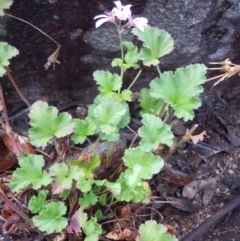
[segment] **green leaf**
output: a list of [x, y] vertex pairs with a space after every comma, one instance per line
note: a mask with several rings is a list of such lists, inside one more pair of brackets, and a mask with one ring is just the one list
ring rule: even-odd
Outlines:
[[122, 86], [122, 82], [120, 76], [116, 74], [113, 74], [107, 71], [104, 71], [96, 70], [93, 75], [94, 79], [97, 83], [99, 86], [100, 95], [105, 98], [107, 98], [112, 97], [113, 93], [111, 92], [120, 90]]
[[79, 222], [86, 236], [84, 240], [85, 241], [97, 241], [99, 240], [99, 236], [102, 232], [101, 225], [97, 223], [97, 219], [94, 217], [87, 221], [87, 214], [83, 212], [83, 208], [81, 207], [79, 210]]
[[123, 65], [125, 69], [133, 67], [134, 69], [138, 69], [139, 67], [139, 65], [137, 63], [139, 59], [139, 56], [138, 49], [133, 43], [128, 41], [124, 41], [123, 44], [127, 49], [127, 52], [124, 57], [124, 61], [125, 61], [124, 65]]
[[101, 225], [97, 223], [97, 219], [94, 217], [91, 218], [91, 219], [84, 223], [82, 223], [82, 228], [86, 236], [87, 237], [83, 240], [86, 241], [97, 241], [99, 240], [99, 236], [102, 232]]
[[134, 173], [137, 173], [137, 177], [140, 178], [144, 179], [148, 179], [152, 178], [152, 176], [160, 171], [164, 164], [164, 162], [162, 158], [158, 156], [156, 156], [151, 153], [144, 153], [144, 151], [139, 147], [135, 148], [131, 148], [125, 151], [125, 154], [123, 158], [124, 163], [128, 168], [133, 170]]
[[122, 42], [123, 46], [125, 46], [129, 52], [131, 52], [138, 51], [138, 50], [137, 46], [132, 43], [133, 42], [128, 41], [124, 41]]
[[101, 194], [98, 198], [98, 203], [105, 207], [107, 203], [107, 194]]
[[119, 137], [119, 129], [125, 127], [129, 122], [130, 121], [129, 110], [127, 103], [124, 101], [118, 101], [114, 98], [106, 100], [99, 96], [97, 96], [94, 101], [94, 104], [90, 106], [87, 119], [89, 119], [95, 123], [96, 127], [96, 131], [94, 132], [100, 132], [100, 137], [102, 140], [115, 141], [120, 138]]
[[118, 65], [120, 68], [123, 64], [123, 63], [122, 59], [118, 58], [114, 58], [116, 59], [113, 59], [112, 64], [111, 62], [112, 67], [117, 67]]
[[120, 95], [121, 96], [121, 100], [130, 101], [132, 100], [131, 96], [132, 92], [130, 90], [126, 89], [122, 91]]
[[121, 188], [120, 184], [115, 182], [113, 183], [106, 180], [105, 181], [104, 185], [111, 191], [114, 197], [116, 197], [120, 194], [121, 190]]
[[67, 218], [63, 217], [62, 216], [66, 214], [66, 206], [61, 202], [53, 202], [46, 204], [44, 210], [42, 210], [39, 214], [39, 215], [33, 217], [33, 222], [36, 227], [41, 231], [43, 232], [47, 232], [49, 234], [56, 232], [61, 232], [67, 226], [68, 222]]
[[116, 126], [115, 124], [120, 122], [121, 118], [126, 112], [126, 108], [120, 103], [116, 102], [114, 104], [114, 102], [110, 100], [104, 102], [95, 108], [94, 113], [95, 117], [99, 119], [102, 123], [107, 125], [110, 124], [114, 124], [114, 126]]
[[153, 65], [155, 66], [159, 64], [159, 58], [160, 58], [170, 53], [173, 49], [174, 43], [173, 39], [168, 32], [164, 31], [165, 30], [160, 30], [154, 27], [152, 27], [148, 26], [144, 28], [144, 32], [141, 31], [137, 28], [133, 28], [132, 33], [136, 35], [143, 43], [144, 48], [140, 51], [140, 59], [144, 60], [143, 61], [143, 64], [147, 66]]
[[[14, 47], [5, 42], [0, 42], [0, 77], [2, 77], [6, 72], [5, 66], [6, 67], [10, 64], [9, 60], [13, 57], [14, 57], [19, 54], [19, 51]], [[5, 1], [2, 3], [1, 1], [3, 0], [0, 0], [0, 17], [1, 15], [1, 9], [2, 11], [3, 13], [2, 7]], [[10, 3], [9, 7], [11, 5]]]
[[173, 134], [169, 126], [163, 123], [160, 118], [150, 114], [144, 114], [142, 115], [143, 119], [142, 122], [144, 125], [138, 131], [139, 135], [142, 139], [140, 142], [140, 146], [143, 150], [147, 151], [151, 151], [153, 149], [157, 149], [160, 143], [165, 144], [169, 146], [172, 146], [173, 142]]
[[75, 120], [75, 126], [74, 133], [71, 138], [74, 142], [76, 144], [80, 143], [81, 144], [86, 140], [87, 136], [93, 135], [95, 132], [96, 127], [92, 120], [88, 119], [84, 119], [86, 120]]
[[91, 157], [90, 162], [87, 162], [79, 160], [75, 160], [67, 161], [68, 165], [71, 166], [77, 166], [81, 169], [82, 169], [85, 176], [85, 178], [89, 179], [93, 179], [94, 174], [93, 173], [94, 169], [97, 168], [100, 164], [101, 163], [100, 159], [98, 155], [95, 155]]
[[[4, 9], [9, 9], [13, 2], [12, 0], [0, 0], [0, 16], [3, 16], [4, 14]], [[0, 55], [1, 57], [1, 53]]]
[[166, 234], [167, 230], [167, 229], [164, 225], [160, 224], [157, 224], [156, 221], [146, 221], [145, 223], [140, 225], [139, 230], [139, 236], [137, 236], [136, 241], [176, 241], [178, 240], [176, 237], [169, 234]]
[[92, 187], [91, 185], [92, 183], [90, 181], [83, 177], [80, 177], [78, 181], [76, 187], [77, 188], [83, 192], [84, 193], [90, 191]]
[[193, 119], [194, 115], [193, 110], [198, 108], [201, 104], [200, 100], [195, 96], [203, 92], [203, 87], [201, 86], [206, 80], [205, 74], [207, 69], [205, 65], [199, 64], [195, 64], [193, 65], [189, 65], [184, 68], [178, 68], [176, 72], [167, 71], [162, 74], [160, 78], [154, 79], [150, 84], [150, 95], [156, 98], [161, 98], [175, 110], [175, 115], [179, 118], [183, 118], [185, 121]]
[[45, 186], [51, 183], [53, 181], [52, 180], [46, 171], [42, 171], [42, 167], [44, 166], [44, 161], [43, 157], [39, 155], [27, 154], [27, 155], [23, 157], [19, 157], [19, 164], [20, 168], [18, 168], [14, 171], [12, 179], [10, 183], [10, 187], [13, 192], [17, 192], [21, 189], [25, 188], [29, 185], [32, 184], [33, 189], [37, 189], [41, 187], [42, 185]]
[[32, 213], [36, 213], [42, 210], [44, 207], [46, 203], [46, 198], [48, 193], [49, 192], [45, 190], [41, 190], [38, 195], [39, 196], [32, 196], [30, 200], [29, 199], [28, 207]]
[[104, 216], [101, 210], [102, 209], [98, 209], [94, 214], [94, 218], [95, 217], [98, 219], [103, 217]]
[[147, 194], [144, 188], [143, 183], [139, 178], [138, 180], [139, 182], [133, 187], [129, 186], [128, 181], [129, 176], [125, 176], [125, 173], [122, 173], [119, 178], [116, 182], [120, 184], [121, 186], [121, 192], [116, 198], [120, 201], [124, 201], [128, 202], [132, 200], [135, 202], [139, 202], [144, 201], [144, 200], [147, 196]]
[[94, 113], [94, 115], [98, 122], [98, 127], [101, 132], [106, 135], [112, 135], [112, 134], [117, 132], [118, 130], [117, 126], [121, 123], [120, 122], [126, 113], [126, 111], [127, 111], [125, 106], [119, 102], [112, 100], [108, 100], [103, 102], [95, 108]]
[[70, 114], [66, 113], [62, 113], [58, 115], [58, 111], [56, 107], [50, 106], [45, 102], [41, 101], [36, 101], [32, 106], [29, 115], [30, 119], [30, 123], [32, 127], [29, 131], [29, 135], [32, 144], [38, 147], [45, 147], [50, 139], [55, 136], [59, 138], [68, 135], [72, 133], [75, 125]]
[[139, 97], [139, 101], [142, 108], [141, 113], [142, 114], [147, 113], [155, 115], [158, 115], [161, 108], [163, 104], [164, 103], [162, 99], [152, 97], [149, 92], [149, 89], [144, 88], [140, 90]]
[[98, 196], [97, 196], [91, 191], [88, 193], [84, 193], [84, 196], [83, 197], [78, 199], [78, 201], [79, 205], [85, 207], [83, 208], [87, 208], [96, 204], [98, 200]]
[[55, 181], [52, 186], [52, 192], [53, 194], [57, 194], [61, 193], [64, 189], [70, 189], [72, 185], [74, 179], [76, 182], [79, 178], [84, 176], [84, 172], [76, 166], [68, 167], [68, 165], [64, 163], [55, 163], [54, 165], [50, 167], [49, 172], [50, 175], [52, 176], [56, 176]]

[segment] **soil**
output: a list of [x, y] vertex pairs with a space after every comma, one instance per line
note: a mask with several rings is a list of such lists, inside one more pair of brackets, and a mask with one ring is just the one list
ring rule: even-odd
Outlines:
[[[194, 121], [184, 126], [184, 130], [196, 123], [200, 125], [197, 131], [207, 130], [207, 136], [197, 148], [190, 143], [179, 149], [177, 153], [169, 159], [169, 169], [187, 174], [188, 181], [179, 184], [183, 179], [173, 181], [171, 175], [165, 171], [155, 176], [151, 182], [152, 192], [162, 200], [182, 202], [182, 205], [161, 204], [152, 206], [155, 211], [151, 214], [154, 218], [162, 223], [170, 225], [175, 228], [176, 236], [181, 240], [186, 235], [195, 229], [204, 221], [223, 207], [228, 202], [240, 194], [240, 97], [239, 77], [235, 77], [226, 82], [222, 83], [210, 90], [211, 83], [207, 83], [205, 92], [201, 97], [203, 105], [196, 112], [196, 117]], [[42, 1], [42, 8], [38, 9], [38, 1], [36, 0], [36, 6], [31, 6], [30, 11], [28, 1], [16, 0], [10, 12], [31, 22], [53, 34], [60, 42], [65, 44], [59, 60], [64, 67], [46, 72], [42, 67], [46, 61], [45, 55], [50, 55], [55, 44], [50, 44], [48, 40], [43, 38], [28, 26], [22, 31], [18, 31], [20, 25], [10, 21], [8, 27], [9, 34], [6, 40], [20, 49], [21, 56], [13, 60], [11, 65], [20, 87], [29, 99], [33, 102], [41, 98], [46, 97], [53, 103], [60, 107], [75, 101], [82, 104], [90, 103], [96, 93], [96, 88], [93, 83], [87, 81], [93, 70], [80, 62], [80, 56], [87, 52], [89, 47], [83, 42], [82, 33], [92, 27], [90, 21], [98, 10], [109, 7], [112, 1], [88, 1], [82, 5], [77, 1], [73, 1], [72, 9], [68, 9], [68, 5], [54, 4], [50, 10], [45, 7], [46, 1]], [[240, 240], [240, 206], [226, 216], [200, 240], [204, 241], [221, 241]], [[209, 199], [209, 205], [203, 205], [203, 190], [199, 191], [191, 201], [186, 201], [182, 194], [183, 188], [193, 180], [209, 180], [215, 177], [217, 186], [213, 188], [213, 197]], [[20, 100], [8, 84], [4, 83], [3, 86], [9, 97], [7, 103], [10, 113], [18, 112], [22, 104]], [[132, 1], [135, 3], [136, 13], [141, 12], [146, 1]], [[70, 33], [80, 33], [79, 39], [70, 39]], [[57, 11], [60, 16], [60, 23], [56, 24], [54, 17]], [[79, 20], [72, 12], [80, 11]], [[4, 236], [1, 240], [10, 240], [9, 236]], [[22, 125], [20, 123], [19, 132], [24, 132]], [[38, 240], [39, 236], [27, 240]], [[79, 98], [77, 91], [82, 91]], [[19, 240], [19, 237], [13, 237], [14, 240]], [[36, 45], [30, 45], [33, 40]], [[25, 41], [29, 35], [28, 42]], [[79, 81], [82, 77], [83, 82]], [[81, 48], [78, 47], [81, 42]]]

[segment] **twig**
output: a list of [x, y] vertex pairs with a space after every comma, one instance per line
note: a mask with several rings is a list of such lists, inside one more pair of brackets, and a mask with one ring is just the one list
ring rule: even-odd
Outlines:
[[52, 41], [56, 44], [57, 44], [57, 49], [48, 57], [47, 62], [44, 66], [45, 70], [47, 70], [52, 63], [53, 65], [54, 70], [55, 68], [55, 63], [60, 63], [57, 59], [61, 46], [59, 43], [50, 36], [44, 32], [44, 31], [32, 24], [27, 21], [24, 20], [13, 15], [5, 13], [6, 16], [16, 19], [27, 24], [31, 26], [37, 30]]
[[2, 110], [4, 115], [5, 121], [5, 126], [2, 122], [3, 128], [5, 128], [6, 133], [10, 138], [17, 152], [21, 157], [22, 155], [21, 150], [18, 145], [14, 137], [14, 135], [11, 129], [11, 128], [8, 118], [7, 110], [4, 97], [1, 85], [0, 83], [0, 98], [3, 110]]
[[27, 21], [24, 20], [15, 16], [10, 14], [4, 13], [4, 15], [5, 15], [18, 20], [27, 24], [31, 26], [37, 30], [48, 38], [59, 46], [61, 46], [58, 42], [51, 37], [39, 28], [32, 24]]
[[28, 107], [31, 107], [31, 105], [22, 92], [18, 86], [11, 73], [9, 68], [7, 67], [5, 67], [6, 71], [6, 73], [11, 83], [21, 98], [26, 104]]
[[36, 227], [35, 226], [33, 223], [33, 221], [24, 213], [9, 200], [3, 191], [1, 187], [0, 189], [0, 196], [3, 200], [4, 202], [8, 204], [11, 208], [12, 209], [22, 217], [31, 227], [32, 228]]

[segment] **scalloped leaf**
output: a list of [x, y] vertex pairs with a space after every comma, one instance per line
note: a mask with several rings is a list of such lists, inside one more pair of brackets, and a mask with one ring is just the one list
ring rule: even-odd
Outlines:
[[45, 186], [51, 183], [52, 181], [51, 177], [49, 176], [47, 172], [42, 170], [42, 169], [44, 165], [44, 161], [43, 157], [39, 155], [27, 154], [23, 157], [19, 157], [19, 164], [20, 168], [18, 168], [13, 172], [13, 176], [12, 179], [10, 183], [10, 187], [13, 192], [17, 192], [21, 189], [25, 188], [29, 185], [32, 184], [33, 189], [37, 189], [41, 187], [41, 186]]
[[29, 199], [28, 207], [32, 213], [36, 213], [41, 211], [44, 207], [46, 203], [46, 199], [48, 192], [47, 190], [41, 190], [38, 195], [39, 196], [32, 196], [30, 200]]
[[76, 182], [79, 178], [84, 176], [84, 172], [76, 166], [73, 166], [69, 168], [67, 164], [63, 163], [56, 163], [50, 167], [49, 171], [49, 175], [54, 176], [56, 177], [54, 182], [52, 186], [52, 194], [57, 194], [61, 193], [64, 189], [71, 189], [71, 187], [74, 179]]
[[140, 225], [139, 230], [139, 236], [137, 236], [136, 241], [178, 241], [178, 240], [175, 236], [168, 234], [166, 234], [167, 230], [167, 229], [164, 225], [160, 224], [157, 224], [156, 221], [150, 220], [152, 221], [147, 221], [143, 224]]
[[60, 232], [65, 228], [67, 227], [68, 222], [67, 218], [61, 216], [66, 215], [66, 211], [67, 209], [63, 202], [52, 202], [47, 204], [46, 204], [44, 208], [39, 214], [39, 215], [33, 217], [33, 222], [36, 227], [41, 231], [46, 233], [51, 234], [55, 232]]
[[160, 171], [164, 164], [164, 163], [163, 159], [159, 156], [154, 155], [151, 153], [146, 153], [139, 147], [136, 148], [131, 148], [125, 151], [125, 154], [123, 158], [124, 163], [128, 168], [128, 172], [130, 168], [131, 169], [133, 170], [132, 173], [135, 173], [133, 177], [130, 177], [131, 175], [128, 177], [132, 179], [129, 182], [133, 183], [133, 179], [137, 180], [137, 178], [148, 179], [152, 178], [152, 176]]
[[140, 146], [143, 150], [147, 151], [151, 151], [153, 149], [157, 149], [160, 143], [165, 144], [169, 146], [172, 146], [173, 142], [173, 134], [169, 126], [163, 123], [160, 118], [150, 114], [144, 114], [142, 115], [143, 119], [142, 122], [144, 125], [138, 131], [139, 135], [142, 139], [140, 142]]
[[94, 169], [98, 167], [101, 163], [99, 155], [94, 155], [93, 157], [92, 155], [90, 161], [85, 162], [87, 161], [77, 160], [71, 160], [67, 161], [68, 165], [71, 166], [77, 166], [84, 171], [85, 178], [92, 180], [94, 175], [93, 173]]
[[[0, 16], [3, 16], [4, 14], [4, 9], [9, 9], [13, 2], [12, 0], [0, 0]], [[1, 53], [0, 55], [1, 57]]]
[[140, 90], [139, 97], [139, 101], [142, 108], [141, 113], [141, 114], [150, 113], [148, 114], [158, 115], [161, 108], [163, 104], [164, 103], [162, 99], [152, 97], [149, 92], [149, 89], [144, 88]]
[[29, 131], [29, 136], [32, 144], [38, 147], [45, 147], [50, 140], [55, 136], [59, 138], [71, 134], [73, 131], [75, 124], [70, 114], [66, 113], [60, 113], [58, 116], [58, 111], [56, 107], [50, 106], [45, 102], [41, 101], [36, 101], [32, 106], [29, 115], [31, 127]]
[[113, 74], [108, 71], [96, 70], [93, 74], [94, 79], [99, 86], [98, 88], [101, 93], [100, 94], [101, 96], [105, 98], [109, 98], [113, 96], [113, 91], [117, 91], [121, 89], [122, 85], [122, 82], [120, 76], [116, 74]]
[[74, 133], [71, 137], [71, 138], [74, 142], [76, 144], [80, 143], [81, 144], [86, 141], [87, 136], [93, 135], [95, 132], [96, 126], [93, 122], [93, 121], [89, 119], [84, 119], [86, 120], [75, 120], [75, 126]]
[[120, 184], [121, 188], [121, 192], [120, 193], [116, 198], [121, 201], [125, 201], [128, 202], [132, 200], [135, 202], [140, 202], [146, 199], [147, 195], [147, 193], [144, 187], [143, 183], [141, 179], [138, 179], [138, 181], [134, 187], [129, 186], [128, 181], [128, 176], [125, 175], [125, 173], [122, 173], [119, 178], [116, 182]]
[[[0, 42], [0, 77], [2, 77], [6, 72], [6, 71], [5, 67], [9, 65], [10, 64], [9, 60], [13, 57], [14, 57], [19, 54], [19, 51], [14, 47], [5, 42]], [[1, 1], [0, 3], [0, 14], [1, 12]], [[0, 15], [1, 17], [1, 13]]]
[[143, 40], [143, 47], [140, 52], [140, 58], [143, 62], [144, 65], [148, 66], [153, 65], [155, 66], [159, 64], [159, 58], [160, 58], [168, 54], [172, 51], [174, 46], [174, 42], [173, 39], [169, 33], [164, 30], [158, 30], [160, 29], [153, 27], [147, 26], [144, 28], [144, 32], [141, 31], [137, 28], [133, 28], [132, 33], [136, 35], [142, 42]]
[[84, 193], [83, 197], [79, 198], [78, 201], [79, 205], [85, 207], [83, 208], [87, 208], [96, 204], [98, 200], [98, 196], [96, 195], [91, 191], [87, 193]]
[[193, 119], [194, 115], [193, 110], [198, 108], [201, 104], [200, 100], [195, 96], [203, 92], [203, 88], [201, 85], [205, 82], [206, 78], [205, 76], [207, 68], [204, 64], [195, 64], [193, 65], [189, 65], [184, 68], [178, 68], [175, 73], [168, 71], [162, 73], [160, 78], [154, 79], [150, 84], [150, 95], [156, 98], [161, 98], [175, 110], [175, 115], [179, 118], [183, 118], [185, 121]]

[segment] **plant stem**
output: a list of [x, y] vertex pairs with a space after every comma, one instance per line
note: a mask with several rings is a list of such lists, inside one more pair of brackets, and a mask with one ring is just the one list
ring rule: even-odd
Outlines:
[[54, 136], [52, 139], [56, 150], [58, 155], [63, 162], [63, 158], [61, 153], [60, 146], [58, 142], [56, 137]]
[[[170, 153], [165, 157], [164, 158], [165, 163], [166, 161], [169, 157], [171, 154], [172, 154], [188, 140], [188, 139], [185, 138], [185, 134], [180, 140], [173, 148], [171, 152], [172, 153]], [[188, 134], [191, 135], [192, 135], [194, 131], [195, 131], [198, 126], [197, 124], [195, 125], [189, 130]]]
[[32, 24], [27, 21], [24, 20], [15, 16], [10, 14], [4, 13], [4, 15], [5, 15], [18, 20], [27, 24], [31, 26], [37, 30], [48, 38], [59, 46], [61, 46], [58, 42], [51, 37], [39, 28]]
[[131, 88], [132, 87], [139, 77], [142, 71], [141, 69], [140, 69], [136, 76], [129, 86], [128, 89], [129, 91]]
[[161, 72], [159, 65], [156, 65], [156, 67], [160, 78]]
[[[121, 54], [122, 64], [124, 61], [124, 54], [123, 50], [122, 37], [122, 32], [121, 23], [120, 21], [119, 26], [117, 25], [119, 37], [120, 48], [121, 50]], [[120, 76], [121, 81], [123, 82], [123, 76], [125, 72], [125, 68], [121, 66], [120, 71], [121, 71]], [[120, 88], [118, 91], [118, 94], [120, 94]]]
[[9, 200], [3, 191], [1, 187], [0, 190], [0, 196], [6, 204], [10, 206], [10, 208], [20, 215], [31, 227], [32, 228], [34, 228], [35, 227], [33, 221], [24, 213]]
[[118, 31], [120, 43], [121, 55], [122, 63], [124, 59], [123, 45], [122, 42], [122, 31], [121, 27], [122, 26], [118, 27]]
[[12, 142], [17, 153], [19, 153], [20, 156], [22, 156], [21, 151], [21, 149], [20, 149], [18, 144], [15, 139], [12, 131], [11, 128], [8, 117], [6, 105], [2, 89], [1, 84], [0, 85], [0, 98], [3, 110], [2, 110], [4, 115], [5, 121], [5, 126], [4, 123], [1, 123], [5, 129], [6, 133], [9, 137], [11, 139], [11, 143]]
[[108, 142], [107, 158], [106, 163], [106, 169], [110, 167], [111, 161], [111, 157], [110, 159], [112, 152], [113, 151], [109, 149], [113, 149], [109, 147], [111, 147], [110, 142]]
[[163, 123], [166, 123], [167, 121], [171, 116], [174, 112], [174, 110], [172, 109], [169, 114], [166, 115], [163, 121]]
[[164, 103], [163, 104], [161, 108], [158, 116], [160, 116], [158, 117], [162, 119], [164, 112], [165, 109], [167, 105], [168, 104]]
[[132, 147], [135, 141], [139, 135], [137, 132], [133, 139], [129, 147], [130, 149]]
[[25, 103], [28, 107], [31, 107], [31, 105], [22, 92], [16, 83], [16, 82], [13, 77], [9, 68], [7, 67], [5, 67], [6, 71], [6, 73], [11, 83], [21, 98]]
[[206, 82], [219, 78], [224, 76], [225, 75], [227, 74], [222, 74], [217, 76], [216, 76], [206, 79], [206, 81], [204, 82]]

